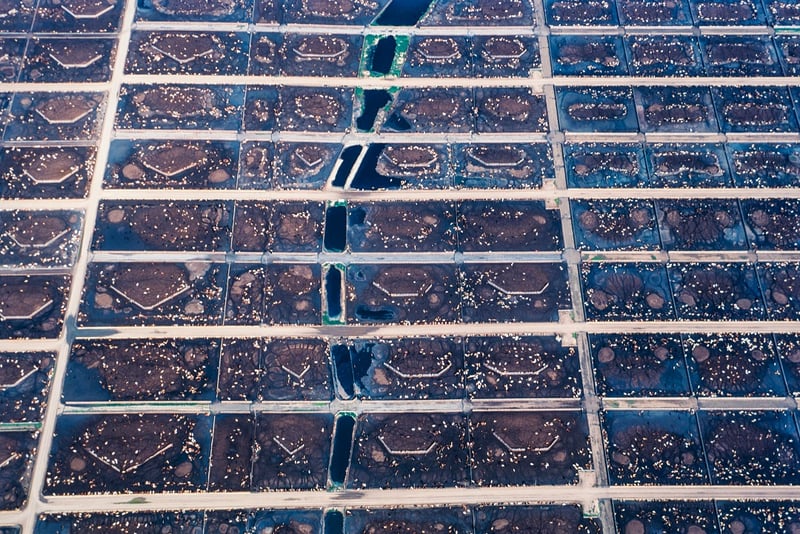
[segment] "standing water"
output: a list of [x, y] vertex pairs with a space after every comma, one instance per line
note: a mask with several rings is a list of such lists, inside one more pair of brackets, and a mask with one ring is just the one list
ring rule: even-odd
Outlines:
[[353, 439], [353, 432], [355, 425], [355, 418], [350, 415], [339, 415], [336, 420], [334, 430], [334, 437], [330, 468], [329, 472], [332, 483], [339, 485], [343, 484], [349, 464]]
[[387, 90], [364, 90], [364, 96], [363, 111], [356, 121], [356, 124], [359, 131], [368, 131], [372, 129], [378, 112], [388, 103], [393, 99]]
[[344, 518], [342, 513], [338, 510], [328, 510], [325, 515], [323, 534], [344, 534]]
[[327, 310], [327, 315], [329, 319], [334, 319], [340, 316], [342, 312], [341, 299], [341, 271], [332, 265], [327, 272], [325, 282], [325, 286]]
[[370, 70], [385, 75], [390, 73], [393, 64], [396, 48], [396, 39], [392, 36], [388, 36], [380, 39], [376, 45], [373, 51], [371, 66]]
[[417, 24], [422, 16], [427, 12], [432, 0], [393, 0], [381, 13], [375, 22], [376, 25], [393, 26], [412, 26]]
[[347, 220], [346, 206], [341, 205], [327, 207], [326, 214], [324, 232], [324, 246], [327, 251], [336, 252], [340, 252], [344, 251], [346, 244], [346, 218]]
[[333, 345], [331, 348], [335, 376], [337, 384], [337, 393], [344, 399], [352, 399], [354, 395], [354, 383], [353, 372], [350, 357], [350, 351], [348, 345]]
[[347, 179], [354, 164], [362, 150], [361, 146], [356, 145], [345, 148], [342, 152], [340, 158], [340, 164], [335, 177], [332, 183], [333, 187], [344, 187]]

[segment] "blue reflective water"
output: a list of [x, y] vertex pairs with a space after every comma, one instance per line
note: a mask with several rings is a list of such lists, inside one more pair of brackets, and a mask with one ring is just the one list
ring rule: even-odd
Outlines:
[[358, 320], [365, 321], [375, 321], [384, 322], [393, 321], [396, 315], [395, 312], [390, 309], [382, 308], [375, 310], [371, 309], [367, 306], [359, 305], [355, 309], [355, 315]]
[[385, 90], [365, 90], [364, 94], [362, 114], [356, 119], [356, 124], [359, 131], [370, 131], [373, 127], [377, 115], [381, 108], [382, 108], [391, 101], [391, 95]]
[[324, 248], [329, 251], [337, 252], [341, 252], [345, 249], [346, 243], [346, 222], [347, 217], [346, 206], [341, 205], [328, 207], [326, 211], [324, 243]]
[[370, 70], [377, 73], [386, 74], [390, 72], [394, 59], [396, 48], [396, 39], [392, 36], [388, 36], [380, 39], [374, 49], [373, 52]]
[[418, 23], [421, 17], [427, 12], [432, 0], [393, 0], [381, 13], [375, 22], [377, 25], [400, 26], [412, 26]]
[[[334, 484], [343, 484], [349, 463], [353, 439], [353, 432], [355, 425], [355, 418], [349, 415], [342, 415], [337, 418], [335, 425], [333, 447], [333, 451], [331, 457], [331, 463], [329, 472], [331, 480]], [[326, 528], [328, 522], [326, 516]]]
[[354, 397], [354, 384], [353, 373], [350, 358], [350, 352], [348, 346], [344, 345], [332, 345], [331, 351], [337, 383], [337, 391], [339, 395], [348, 399]]
[[386, 120], [384, 126], [389, 130], [402, 132], [407, 131], [411, 129], [411, 125], [406, 119], [401, 116], [399, 112], [395, 112]]
[[328, 270], [326, 277], [325, 284], [327, 308], [327, 315], [331, 318], [339, 317], [342, 311], [341, 304], [341, 273], [339, 269], [333, 267]]
[[372, 190], [399, 187], [401, 182], [400, 178], [389, 177], [380, 175], [376, 170], [376, 165], [379, 157], [386, 144], [375, 143], [369, 146], [365, 155], [362, 160], [351, 184], [353, 189]]
[[374, 343], [366, 343], [359, 348], [355, 346], [351, 347], [351, 360], [355, 382], [361, 391], [362, 396], [365, 388], [367, 389], [364, 382], [368, 375], [373, 363], [373, 351]]
[[324, 534], [344, 534], [344, 518], [342, 513], [337, 510], [327, 510], [324, 520]]
[[335, 187], [343, 187], [345, 184], [354, 163], [357, 159], [362, 150], [361, 146], [355, 145], [357, 146], [351, 146], [344, 149], [340, 157], [341, 162], [333, 182], [331, 183]]

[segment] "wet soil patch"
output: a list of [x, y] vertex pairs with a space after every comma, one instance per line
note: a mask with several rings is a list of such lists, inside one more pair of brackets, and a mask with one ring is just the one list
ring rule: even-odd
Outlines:
[[513, 264], [465, 264], [461, 273], [462, 281], [462, 317], [464, 322], [508, 322], [525, 321], [544, 322], [557, 321], [559, 310], [570, 309], [570, 301], [566, 270], [563, 264], [547, 263], [517, 263]]
[[614, 501], [615, 518], [617, 525], [618, 531], [626, 534], [666, 532], [675, 528], [674, 532], [685, 532], [689, 534], [718, 534], [715, 503], [711, 501], [683, 502], [675, 501]]
[[211, 451], [209, 482], [209, 491], [246, 491], [250, 489], [251, 484], [250, 480], [255, 428], [254, 417], [246, 415], [229, 415], [216, 415]]
[[588, 427], [583, 415], [577, 412], [524, 412], [510, 413], [479, 412], [470, 417], [470, 433], [473, 446], [472, 476], [474, 483], [480, 486], [561, 484], [576, 484], [578, 479], [577, 468], [590, 468], [591, 458], [588, 440]]
[[493, 202], [473, 201], [460, 203], [458, 209], [457, 226], [459, 230], [459, 248], [463, 251], [472, 251], [539, 250], [544, 251], [561, 249], [562, 243], [560, 215], [554, 210], [547, 210], [542, 202], [491, 201]]
[[94, 263], [90, 265], [83, 301], [78, 320], [82, 324], [104, 325], [181, 324], [219, 324], [222, 318], [223, 296], [228, 269], [226, 265], [205, 262], [169, 263]]
[[463, 397], [464, 361], [463, 349], [459, 338], [408, 338], [392, 340], [368, 339], [354, 341], [349, 348], [358, 395], [367, 399], [443, 399]]
[[596, 387], [600, 395], [609, 397], [622, 396], [688, 396], [691, 392], [686, 369], [680, 336], [637, 335], [590, 335], [590, 346], [594, 362]]
[[694, 334], [685, 336], [684, 344], [688, 367], [695, 394], [699, 396], [784, 396], [786, 391], [780, 368], [771, 336], [752, 334], [721, 334], [704, 336]]
[[574, 229], [578, 247], [585, 250], [650, 250], [659, 248], [660, 244], [657, 228], [655, 211], [652, 201], [646, 200], [571, 200]]
[[359, 417], [347, 488], [372, 488], [437, 487], [461, 485], [468, 481], [467, 421], [463, 415], [402, 413], [398, 414], [371, 414]]
[[796, 478], [797, 471], [800, 466], [800, 447], [796, 427], [790, 412], [765, 411], [757, 412], [713, 412], [698, 412], [699, 420], [712, 477], [712, 484], [738, 484], [761, 485], [791, 484]]
[[50, 455], [47, 480], [44, 492], [49, 495], [58, 495], [168, 491], [195, 491], [205, 489], [211, 422], [208, 417], [158, 414], [122, 414], [99, 416], [62, 416], [56, 424], [56, 440]]
[[30, 275], [26, 276], [0, 276], [0, 339], [45, 338], [53, 339], [59, 336], [62, 328], [70, 279], [68, 276], [50, 275]]
[[312, 414], [264, 414], [256, 416], [256, 451], [252, 471], [253, 489], [258, 491], [284, 489], [323, 489], [327, 483], [333, 423], [333, 416]]
[[350, 264], [347, 270], [347, 280], [348, 322], [361, 323], [390, 323], [407, 322], [416, 324], [449, 323], [458, 322], [460, 301], [456, 289], [458, 285], [457, 275], [454, 266], [441, 264], [419, 265], [364, 265]]
[[769, 250], [800, 250], [800, 219], [797, 215], [800, 211], [800, 201], [789, 199], [775, 199], [773, 200], [742, 200], [741, 204], [746, 223], [754, 235], [751, 243], [754, 248]]
[[141, 340], [106, 341], [102, 340], [82, 340], [73, 344], [63, 391], [63, 401], [152, 401], [206, 399], [213, 399], [219, 346], [217, 342], [209, 340]]
[[748, 243], [741, 219], [738, 201], [712, 200], [693, 200], [689, 201], [673, 200], [657, 200], [656, 204], [662, 244], [666, 250], [746, 250]]
[[679, 319], [745, 320], [763, 318], [764, 314], [763, 302], [753, 266], [745, 263], [711, 264], [688, 263], [686, 264], [670, 264], [668, 268]]
[[578, 365], [577, 351], [571, 347], [564, 347], [557, 338], [540, 336], [508, 337], [470, 337], [465, 340], [465, 348], [467, 369], [466, 378], [466, 390], [470, 398], [503, 398], [578, 397], [581, 391], [581, 381]]
[[348, 238], [352, 250], [370, 252], [403, 251], [442, 251], [455, 249], [456, 234], [455, 207], [452, 203], [440, 202], [387, 202], [352, 203], [348, 204], [349, 214]]
[[137, 251], [142, 250], [185, 251], [224, 251], [230, 247], [230, 223], [232, 208], [229, 202], [151, 202], [128, 201], [119, 203], [113, 202], [100, 202], [98, 221], [93, 243], [93, 250], [116, 250]]
[[609, 475], [613, 484], [708, 484], [708, 474], [696, 420], [693, 413], [685, 412], [648, 411], [644, 416], [633, 412], [611, 411], [604, 414], [604, 435], [606, 442]]

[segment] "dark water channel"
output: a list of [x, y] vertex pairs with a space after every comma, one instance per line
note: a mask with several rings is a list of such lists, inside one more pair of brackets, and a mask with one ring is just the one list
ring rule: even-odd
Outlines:
[[370, 71], [388, 75], [391, 70], [394, 59], [396, 48], [396, 39], [392, 36], [388, 36], [380, 39], [374, 48], [372, 58]]
[[344, 187], [347, 179], [354, 164], [361, 152], [362, 148], [361, 146], [356, 145], [345, 148], [342, 152], [340, 158], [341, 163], [338, 169], [332, 185], [335, 187]]
[[337, 382], [337, 389], [339, 393], [343, 398], [350, 399], [354, 397], [354, 380], [349, 347], [345, 345], [332, 345], [331, 352], [334, 364], [334, 369]]
[[343, 484], [350, 459], [353, 437], [353, 432], [355, 425], [355, 417], [348, 415], [340, 415], [336, 420], [334, 433], [333, 448], [331, 457], [330, 474], [331, 481], [335, 484]]
[[382, 12], [375, 22], [376, 25], [397, 26], [412, 26], [417, 24], [422, 16], [427, 12], [432, 0], [393, 0]]
[[324, 534], [344, 534], [344, 518], [342, 513], [337, 510], [328, 510], [325, 515], [324, 524]]
[[347, 217], [346, 206], [340, 205], [328, 207], [326, 211], [324, 245], [326, 250], [334, 252], [340, 252], [344, 251], [346, 244], [346, 225]]
[[364, 381], [368, 377], [373, 361], [372, 349], [375, 344], [369, 343], [359, 350], [356, 346], [351, 348], [351, 360], [355, 382], [363, 392], [366, 387]]
[[[359, 131], [368, 131], [372, 129], [378, 112], [393, 99], [387, 90], [364, 90], [364, 109], [362, 113], [356, 120], [356, 124]], [[352, 161], [350, 165], [352, 166]]]
[[385, 121], [384, 127], [390, 130], [395, 131], [402, 132], [411, 130], [411, 124], [403, 117], [397, 112], [395, 112]]
[[326, 274], [325, 287], [326, 292], [327, 312], [328, 317], [333, 318], [339, 317], [342, 311], [341, 306], [341, 271], [335, 267], [331, 267]]
[[401, 178], [395, 177], [381, 176], [376, 170], [376, 166], [381, 153], [386, 145], [377, 143], [370, 145], [358, 168], [351, 184], [353, 189], [368, 190], [397, 188], [401, 186]]

